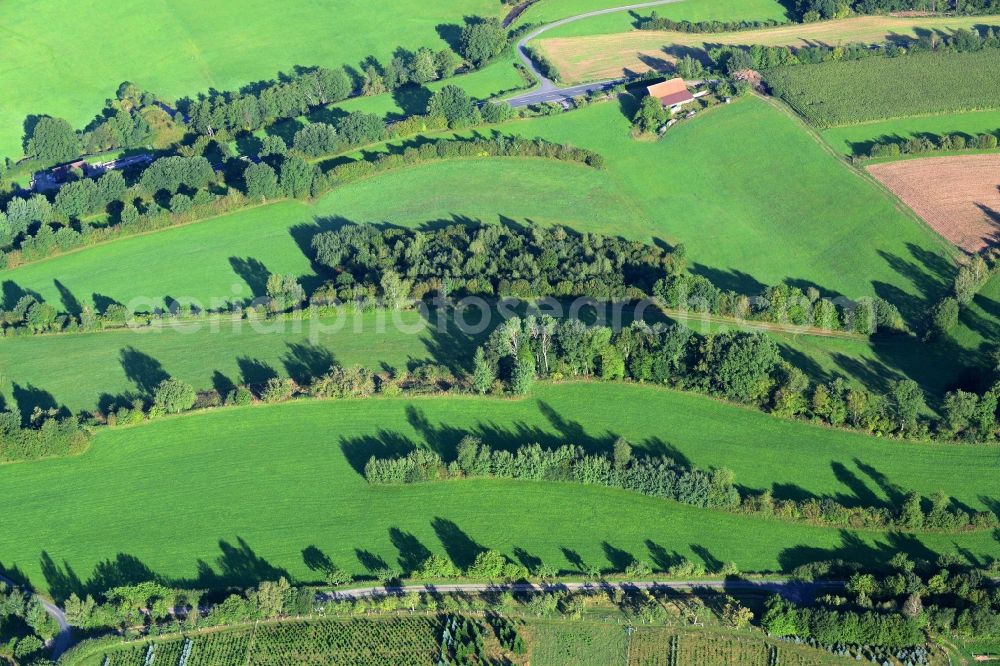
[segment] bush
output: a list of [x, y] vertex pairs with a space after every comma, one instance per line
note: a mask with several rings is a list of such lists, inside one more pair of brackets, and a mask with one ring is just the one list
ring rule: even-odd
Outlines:
[[190, 409], [197, 399], [197, 395], [193, 387], [189, 384], [175, 379], [170, 378], [162, 381], [155, 391], [154, 398], [154, 406], [161, 408], [165, 413], [172, 414]]

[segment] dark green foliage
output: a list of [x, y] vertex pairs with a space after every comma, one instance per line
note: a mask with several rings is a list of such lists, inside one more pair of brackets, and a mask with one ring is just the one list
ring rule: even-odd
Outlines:
[[784, 23], [776, 20], [756, 21], [703, 21], [697, 22], [685, 21], [677, 21], [661, 16], [654, 9], [648, 17], [640, 17], [636, 22], [637, 29], [641, 30], [664, 31], [676, 31], [690, 33], [715, 33], [759, 29], [781, 25]]
[[460, 52], [463, 57], [477, 67], [481, 66], [501, 52], [507, 44], [507, 33], [503, 28], [499, 20], [495, 18], [481, 18], [477, 17], [463, 28], [461, 37]]
[[277, 174], [271, 166], [265, 163], [252, 163], [244, 171], [245, 192], [249, 198], [264, 200], [273, 199], [282, 195], [279, 187]]
[[145, 191], [152, 194], [162, 191], [174, 193], [182, 186], [191, 189], [203, 188], [214, 179], [215, 175], [211, 165], [205, 157], [199, 156], [191, 157], [172, 156], [157, 159], [143, 172], [140, 182]]
[[445, 118], [450, 128], [459, 128], [481, 123], [483, 119], [476, 104], [464, 90], [454, 85], [446, 85], [432, 96], [428, 104], [427, 112], [428, 116], [440, 116]]
[[741, 332], [728, 332], [706, 338], [702, 351], [702, 362], [710, 390], [740, 402], [758, 402], [768, 395], [773, 385], [772, 375], [780, 359], [777, 345], [772, 338], [764, 334]]
[[299, 198], [309, 196], [312, 191], [314, 180], [320, 177], [319, 171], [317, 167], [296, 156], [291, 156], [284, 159], [281, 165], [279, 182], [282, 190], [286, 196]]
[[197, 397], [195, 390], [190, 384], [176, 379], [169, 378], [163, 380], [156, 389], [154, 396], [154, 406], [168, 414], [178, 413], [190, 409], [194, 404]]
[[940, 340], [948, 337], [958, 324], [960, 306], [956, 298], [949, 296], [938, 302], [932, 309], [929, 316], [925, 338], [929, 340]]
[[642, 100], [633, 118], [633, 124], [638, 131], [646, 133], [650, 133], [654, 132], [669, 119], [669, 114], [663, 107], [659, 99], [646, 95]]
[[487, 123], [499, 123], [504, 122], [514, 117], [516, 113], [509, 103], [505, 101], [491, 101], [482, 105], [480, 111], [483, 121]]
[[734, 509], [740, 505], [740, 496], [729, 473], [710, 473], [695, 469], [685, 469], [669, 458], [631, 458], [626, 461], [615, 461], [610, 455], [588, 454], [580, 447], [567, 445], [547, 450], [536, 444], [522, 447], [513, 452], [491, 448], [473, 437], [467, 436], [459, 443], [456, 460], [447, 465], [437, 453], [417, 449], [405, 457], [393, 459], [370, 459], [365, 468], [365, 477], [374, 484], [410, 483], [452, 477], [475, 478], [479, 477], [524, 479], [540, 481], [566, 481], [622, 488], [646, 495], [670, 499], [695, 506]]
[[337, 127], [343, 142], [350, 146], [364, 145], [380, 141], [385, 138], [385, 124], [377, 114], [354, 111], [339, 121]]
[[776, 635], [795, 635], [813, 638], [822, 643], [830, 645], [837, 643], [861, 644], [900, 648], [916, 645], [924, 642], [920, 623], [898, 614], [887, 614], [871, 612], [839, 611], [822, 607], [810, 608], [798, 607], [776, 595], [768, 601], [761, 625], [765, 630]]
[[63, 162], [71, 160], [79, 156], [81, 151], [79, 138], [68, 121], [61, 118], [54, 118], [46, 116], [38, 120], [26, 142], [26, 154], [46, 162]]
[[306, 156], [315, 157], [335, 152], [338, 147], [337, 130], [331, 125], [323, 123], [311, 123], [296, 132], [293, 142], [293, 148]]
[[32, 418], [32, 426], [22, 428], [20, 413], [7, 411], [0, 413], [0, 461], [5, 462], [36, 459], [53, 456], [63, 456], [76, 451], [83, 447], [89, 438], [89, 434], [81, 427], [75, 418], [63, 418], [57, 413], [37, 411]]
[[597, 235], [579, 234], [565, 227], [529, 228], [495, 225], [452, 225], [432, 232], [397, 228], [380, 229], [369, 225], [348, 225], [338, 230], [317, 235], [313, 241], [316, 260], [339, 275], [348, 275], [350, 285], [379, 286], [385, 273], [391, 271], [414, 281], [414, 297], [420, 298], [438, 291], [434, 286], [447, 279], [452, 293], [524, 297], [539, 296], [589, 296], [602, 299], [638, 299], [648, 293], [664, 268], [672, 265], [670, 252], [652, 245]]

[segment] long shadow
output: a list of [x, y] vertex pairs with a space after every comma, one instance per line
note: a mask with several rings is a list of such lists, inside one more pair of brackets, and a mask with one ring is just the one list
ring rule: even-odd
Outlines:
[[452, 521], [439, 517], [435, 517], [431, 524], [434, 531], [452, 562], [461, 569], [466, 569], [473, 564], [476, 557], [486, 549], [475, 541]]
[[624, 571], [630, 565], [637, 560], [632, 553], [615, 547], [606, 541], [603, 541], [601, 545], [606, 558], [611, 565], [611, 571]]
[[253, 258], [248, 258], [230, 257], [229, 261], [234, 271], [240, 278], [244, 280], [249, 287], [254, 298], [260, 298], [266, 296], [266, 288], [267, 280], [270, 274], [265, 265], [260, 261]]
[[425, 546], [412, 534], [394, 527], [389, 529], [390, 541], [399, 552], [398, 561], [401, 569], [405, 574], [409, 574], [417, 570], [431, 555], [431, 551]]
[[170, 377], [159, 361], [145, 353], [138, 350], [131, 346], [119, 350], [119, 361], [128, 380], [134, 384], [140, 393], [148, 397], [153, 395], [160, 383]]
[[898, 553], [904, 553], [914, 560], [935, 561], [938, 555], [929, 549], [915, 536], [898, 533], [886, 534], [884, 540], [878, 540], [869, 544], [855, 534], [845, 530], [840, 530], [841, 545], [831, 548], [826, 548], [804, 545], [798, 545], [784, 549], [779, 553], [778, 560], [782, 571], [791, 571], [800, 566], [812, 563], [837, 560], [852, 562], [862, 562], [874, 569], [885, 566], [892, 557]]
[[82, 310], [82, 305], [65, 285], [57, 279], [53, 279], [54, 285], [59, 292], [61, 301], [65, 312], [74, 316], [78, 316]]
[[22, 425], [26, 426], [30, 425], [32, 414], [38, 409], [44, 412], [56, 412], [57, 416], [66, 416], [70, 413], [64, 406], [60, 406], [50, 392], [30, 384], [22, 385], [15, 382], [12, 385], [12, 397], [21, 416]]
[[325, 374], [337, 365], [336, 359], [329, 349], [307, 342], [300, 343], [286, 343], [288, 351], [282, 358], [282, 362], [289, 377], [300, 384], [307, 384], [312, 380]]
[[264, 361], [246, 356], [237, 357], [237, 364], [240, 370], [241, 376], [241, 383], [248, 386], [260, 387], [265, 384], [270, 380], [278, 377], [277, 371], [270, 365]]
[[45, 301], [36, 291], [26, 289], [11, 280], [5, 280], [0, 286], [0, 293], [2, 293], [2, 300], [0, 300], [0, 309], [7, 310], [13, 310], [17, 304], [19, 300], [26, 296], [30, 296], [40, 303]]

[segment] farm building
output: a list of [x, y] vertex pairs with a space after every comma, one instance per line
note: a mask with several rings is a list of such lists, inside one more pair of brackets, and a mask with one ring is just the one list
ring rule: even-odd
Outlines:
[[695, 97], [688, 89], [682, 78], [674, 78], [663, 82], [647, 87], [647, 93], [652, 97], [659, 99], [663, 107], [673, 113], [680, 109], [684, 105], [694, 101]]

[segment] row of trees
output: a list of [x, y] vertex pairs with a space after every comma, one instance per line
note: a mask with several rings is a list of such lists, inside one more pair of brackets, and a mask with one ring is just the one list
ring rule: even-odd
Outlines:
[[765, 71], [776, 67], [817, 63], [839, 60], [857, 60], [875, 57], [898, 57], [908, 54], [932, 51], [945, 52], [955, 51], [960, 52], [976, 51], [986, 48], [1000, 48], [1000, 33], [993, 27], [982, 28], [976, 27], [971, 29], [957, 28], [951, 35], [943, 36], [933, 33], [905, 39], [899, 39], [876, 46], [860, 43], [835, 46], [816, 45], [800, 47], [752, 45], [724, 45], [710, 49], [708, 53], [714, 69], [727, 75], [746, 70]]
[[1000, 4], [995, 0], [797, 0], [795, 6], [795, 14], [802, 22], [812, 22], [824, 19], [844, 18], [853, 14], [880, 14], [904, 11], [942, 12], [951, 11], [958, 14], [992, 14], [1000, 10]]
[[758, 20], [724, 21], [717, 20], [692, 22], [687, 20], [676, 20], [660, 15], [654, 9], [649, 16], [638, 18], [635, 22], [635, 27], [639, 30], [662, 31], [675, 31], [689, 33], [713, 33], [730, 32], [761, 29], [783, 25], [784, 21], [772, 20]]
[[465, 63], [472, 67], [480, 67], [496, 56], [508, 45], [508, 34], [495, 19], [469, 19], [462, 32], [458, 54], [447, 48], [437, 52], [422, 48], [414, 52], [399, 48], [390, 62], [382, 65], [374, 56], [363, 60], [360, 74], [349, 75], [345, 68], [319, 68], [303, 69], [281, 80], [253, 86], [240, 91], [217, 93], [199, 100], [183, 100], [177, 105], [188, 115], [190, 127], [200, 134], [212, 136], [221, 131], [231, 133], [257, 130], [279, 119], [296, 117], [304, 114], [311, 108], [341, 101], [356, 94], [379, 95], [412, 83], [420, 84], [451, 77]]
[[655, 280], [666, 271], [677, 271], [684, 267], [671, 251], [652, 245], [594, 234], [581, 234], [564, 227], [454, 224], [437, 230], [422, 231], [394, 227], [380, 228], [373, 225], [350, 225], [317, 235], [311, 242], [317, 262], [331, 270], [338, 288], [363, 287], [377, 288], [391, 305], [442, 291], [463, 294], [525, 297], [560, 296], [591, 296], [595, 298], [640, 298], [651, 291]]
[[623, 439], [616, 440], [611, 454], [589, 453], [579, 446], [567, 445], [548, 450], [537, 444], [523, 446], [513, 451], [491, 447], [473, 436], [466, 436], [459, 442], [455, 459], [447, 463], [436, 451], [416, 449], [401, 457], [380, 459], [373, 456], [364, 467], [365, 478], [372, 484], [407, 484], [453, 478], [504, 478], [572, 482], [620, 488], [649, 496], [663, 498], [702, 508], [715, 508], [741, 514], [789, 520], [801, 520], [821, 525], [871, 529], [958, 531], [966, 529], [989, 529], [998, 526], [997, 516], [985, 511], [972, 517], [961, 509], [952, 507], [950, 498], [942, 494], [934, 495], [926, 512], [923, 507], [923, 499], [916, 493], [909, 493], [902, 505], [893, 509], [873, 506], [846, 506], [831, 498], [775, 501], [769, 490], [759, 493], [737, 488], [732, 472], [724, 468], [708, 471], [682, 467], [669, 457], [635, 456], [631, 445]]
[[961, 309], [970, 306], [979, 290], [983, 288], [998, 269], [996, 265], [991, 265], [983, 255], [975, 255], [960, 267], [952, 285], [952, 292], [944, 297], [931, 308], [927, 315], [924, 338], [928, 341], [947, 340], [958, 326]]
[[997, 387], [981, 395], [954, 390], [945, 397], [942, 420], [927, 420], [925, 394], [912, 379], [893, 381], [883, 395], [839, 378], [827, 384], [813, 384], [801, 370], [782, 360], [774, 339], [766, 334], [732, 331], [702, 337], [679, 325], [653, 327], [639, 321], [616, 333], [606, 326], [588, 327], [576, 319], [556, 320], [549, 316], [533, 317], [505, 320], [475, 354], [471, 387], [480, 393], [509, 391], [517, 395], [529, 392], [536, 379], [593, 376], [611, 380], [629, 379], [709, 393], [742, 403], [753, 404], [781, 416], [805, 418], [839, 427], [848, 426], [878, 435], [920, 438], [936, 436], [946, 439], [964, 438], [973, 441], [991, 441], [998, 432], [997, 397], [1000, 391]]
[[906, 140], [900, 139], [874, 143], [869, 150], [868, 156], [873, 158], [890, 157], [939, 151], [956, 151], [968, 149], [987, 150], [995, 150], [999, 144], [996, 134], [983, 134], [969, 138], [963, 134], [948, 134], [938, 136], [923, 134]]
[[90, 436], [85, 429], [81, 427], [77, 418], [70, 416], [58, 409], [43, 409], [36, 406], [27, 423], [23, 425], [21, 413], [17, 409], [0, 411], [0, 462], [35, 460], [42, 458], [63, 456], [78, 452], [86, 446]]
[[[801, 606], [778, 597], [769, 600], [761, 620], [761, 627], [773, 636], [810, 637], [827, 646], [849, 644], [901, 648], [923, 644], [925, 631], [932, 636], [954, 636], [990, 640], [1000, 636], [1000, 595], [993, 584], [995, 564], [992, 570], [965, 569], [954, 555], [942, 555], [936, 563], [923, 563], [919, 566], [902, 554], [896, 554], [886, 568], [879, 572], [870, 561], [851, 576], [846, 587], [847, 596], [831, 595], [820, 597], [812, 607]], [[908, 657], [894, 654], [903, 662]]]

